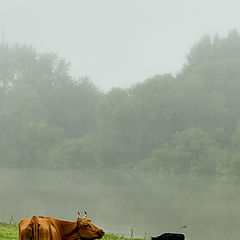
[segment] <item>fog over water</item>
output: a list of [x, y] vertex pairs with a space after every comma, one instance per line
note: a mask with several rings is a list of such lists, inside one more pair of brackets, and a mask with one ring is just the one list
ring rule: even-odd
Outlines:
[[17, 222], [23, 218], [35, 215], [50, 216], [67, 220], [74, 221], [77, 216], [77, 211], [86, 211], [95, 224], [103, 228], [106, 232], [123, 234], [128, 237], [132, 227], [135, 237], [153, 236], [165, 232], [176, 232], [180, 226], [187, 225], [187, 229], [181, 229], [188, 239], [237, 239], [240, 233], [240, 210], [239, 206], [240, 196], [236, 190], [240, 179], [220, 179], [183, 176], [172, 177], [147, 175], [146, 174], [126, 171], [90, 172], [85, 172], [70, 170], [51, 171], [45, 170], [0, 170], [0, 215], [1, 221], [9, 221], [11, 214]]

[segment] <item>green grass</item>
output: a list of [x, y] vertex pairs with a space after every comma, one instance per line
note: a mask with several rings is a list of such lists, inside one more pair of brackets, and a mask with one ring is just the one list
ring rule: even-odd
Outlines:
[[[110, 234], [106, 234], [102, 239], [103, 240], [132, 240], [129, 238], [124, 238], [123, 236], [119, 235]], [[144, 240], [142, 239], [131, 239], [134, 240]]]
[[17, 240], [18, 238], [18, 230], [17, 225], [2, 223], [0, 223], [0, 239], [3, 240]]
[[[12, 224], [0, 223], [0, 240], [18, 240], [18, 229], [17, 225]], [[107, 234], [101, 239], [104, 240], [131, 240], [123, 237], [123, 236], [111, 234]], [[136, 240], [143, 240], [141, 239], [133, 239]]]

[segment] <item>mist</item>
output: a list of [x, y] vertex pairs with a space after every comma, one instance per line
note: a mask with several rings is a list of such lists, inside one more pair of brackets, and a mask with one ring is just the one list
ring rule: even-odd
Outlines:
[[157, 0], [139, 1], [135, 0], [67, 1], [0, 0], [0, 25], [1, 29], [0, 64], [0, 222], [17, 222], [21, 219], [36, 216], [49, 216], [65, 220], [76, 221], [78, 211], [87, 211], [89, 218], [106, 232], [129, 237], [132, 228], [134, 238], [148, 239], [166, 232], [181, 232], [190, 240], [239, 238], [240, 232], [239, 184], [240, 180], [240, 62], [239, 2], [235, 0], [221, 1], [195, 1], [189, 0], [164, 2]]
[[96, 1], [72, 1], [60, 0], [43, 1], [20, 0], [14, 1], [0, 0], [0, 26], [5, 27], [5, 41], [10, 44], [19, 43], [31, 44], [42, 52], [53, 51], [71, 62], [71, 73], [74, 77], [87, 76], [99, 86], [102, 90], [107, 91], [114, 87], [128, 87], [153, 75], [168, 73], [176, 74], [180, 71], [190, 47], [205, 34], [213, 35], [217, 33], [224, 37], [230, 29], [239, 29], [239, 2], [235, 0], [210, 1], [186, 0], [179, 2], [173, 0], [167, 1], [150, 0], [132, 1], [125, 0], [117, 1], [106, 0]]

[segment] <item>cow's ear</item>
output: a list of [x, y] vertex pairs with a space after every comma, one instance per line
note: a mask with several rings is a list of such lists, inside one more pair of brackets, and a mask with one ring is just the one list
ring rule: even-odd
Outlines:
[[81, 218], [86, 219], [87, 215], [87, 213], [88, 212], [84, 211], [84, 216]]

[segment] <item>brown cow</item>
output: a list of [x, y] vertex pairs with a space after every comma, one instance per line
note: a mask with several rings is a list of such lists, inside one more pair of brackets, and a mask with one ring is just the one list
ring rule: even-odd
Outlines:
[[78, 217], [76, 222], [72, 222], [66, 221], [61, 220], [50, 217], [35, 217], [35, 216], [30, 219], [23, 219], [18, 223], [19, 229], [19, 240], [75, 240], [80, 238], [86, 240], [90, 240], [102, 238], [104, 234], [103, 230], [92, 224], [91, 220], [86, 218], [86, 211], [84, 215], [81, 219], [79, 212]]

